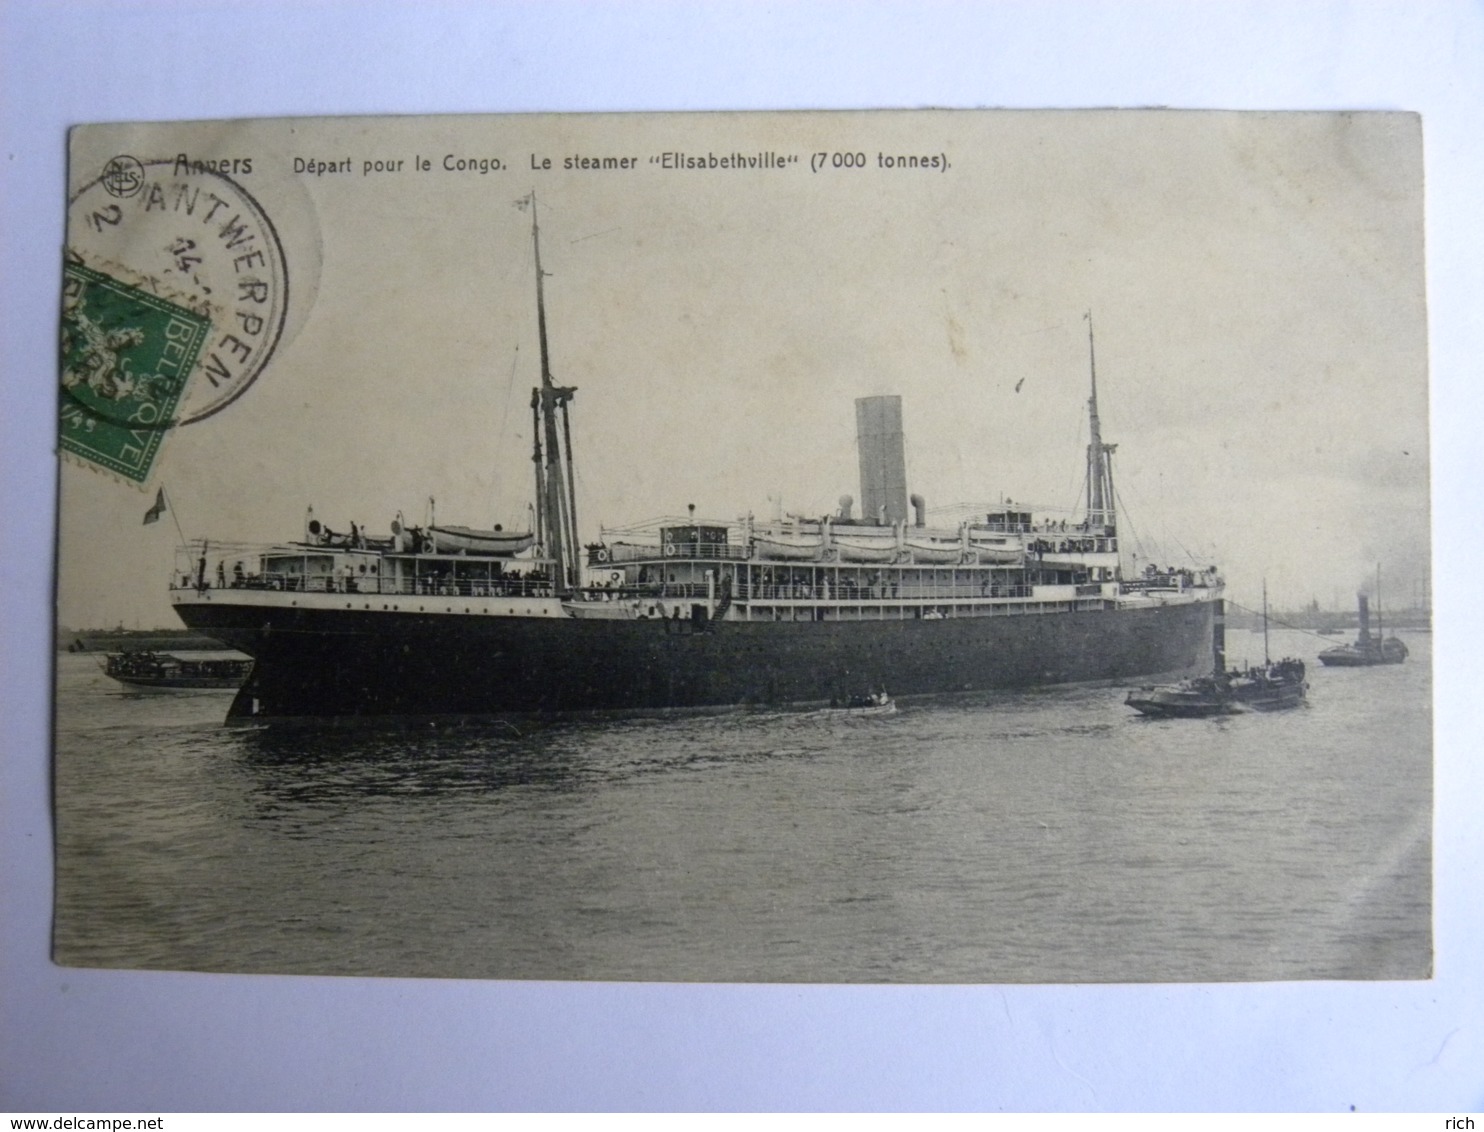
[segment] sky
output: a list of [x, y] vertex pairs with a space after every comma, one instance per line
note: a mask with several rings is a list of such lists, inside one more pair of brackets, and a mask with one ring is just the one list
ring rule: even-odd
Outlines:
[[[695, 507], [706, 518], [827, 513], [841, 494], [858, 495], [853, 399], [884, 392], [902, 395], [910, 489], [934, 508], [1015, 499], [1065, 513], [1076, 506], [1084, 470], [1091, 311], [1104, 439], [1119, 444], [1114, 466], [1125, 552], [1169, 564], [1218, 563], [1238, 604], [1256, 605], [1265, 580], [1275, 607], [1352, 605], [1381, 569], [1388, 608], [1409, 604], [1425, 583], [1429, 555], [1427, 393], [1420, 122], [1406, 113], [961, 112], [358, 119], [94, 128], [73, 133], [74, 193], [115, 153], [253, 158], [253, 171], [236, 178], [274, 222], [292, 283], [284, 335], [261, 377], [224, 411], [170, 432], [153, 478], [139, 489], [73, 464], [63, 468], [58, 619], [69, 627], [172, 625], [165, 589], [177, 538], [173, 522], [140, 522], [161, 484], [187, 537], [254, 542], [298, 537], [307, 505], [332, 526], [384, 532], [397, 511], [420, 523], [431, 495], [442, 523], [522, 525], [531, 496], [529, 389], [540, 379], [529, 216], [512, 205], [534, 188], [539, 197], [552, 368], [558, 382], [578, 387], [572, 413], [581, 535]], [[798, 155], [778, 170], [673, 170], [648, 160], [665, 152]], [[635, 156], [628, 171], [563, 171], [564, 157]], [[882, 169], [877, 154], [940, 156], [938, 169]], [[349, 174], [295, 174], [295, 162], [350, 157]], [[447, 157], [501, 161], [498, 171], [444, 170]], [[401, 158], [401, 173], [363, 175], [364, 161]]]

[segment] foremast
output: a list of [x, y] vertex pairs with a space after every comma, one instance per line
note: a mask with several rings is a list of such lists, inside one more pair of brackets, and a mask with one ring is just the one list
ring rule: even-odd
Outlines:
[[1112, 472], [1112, 457], [1118, 445], [1104, 443], [1102, 439], [1097, 397], [1095, 354], [1092, 318], [1089, 310], [1085, 316], [1088, 323], [1091, 391], [1089, 401], [1089, 418], [1090, 440], [1087, 449], [1087, 468], [1088, 502], [1086, 518], [1088, 526], [1106, 528], [1111, 535], [1116, 528], [1116, 511]]
[[551, 561], [553, 590], [559, 594], [567, 594], [581, 583], [569, 407], [577, 388], [556, 386], [551, 375], [544, 296], [544, 273], [541, 266], [536, 195], [533, 191], [516, 205], [531, 210], [535, 268], [541, 375], [541, 385], [532, 391], [531, 404], [533, 419], [533, 462], [535, 467], [536, 529], [539, 555]]

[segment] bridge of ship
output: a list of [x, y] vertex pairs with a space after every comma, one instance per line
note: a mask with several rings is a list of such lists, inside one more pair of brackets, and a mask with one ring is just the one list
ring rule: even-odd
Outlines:
[[274, 545], [266, 547], [206, 542], [181, 550], [171, 582], [171, 590], [208, 591], [241, 591], [409, 596], [517, 597], [549, 597], [553, 595], [549, 560], [494, 555], [396, 552], [374, 544], [329, 546], [313, 544]]

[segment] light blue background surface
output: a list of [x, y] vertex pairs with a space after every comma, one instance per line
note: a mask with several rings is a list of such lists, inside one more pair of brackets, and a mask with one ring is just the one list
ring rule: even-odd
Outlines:
[[[779, 1108], [1474, 1110], [1484, 1107], [1484, 765], [1477, 675], [1484, 629], [1474, 581], [1484, 506], [1478, 479], [1484, 325], [1484, 145], [1484, 12], [1477, 3], [1080, 3], [975, 5], [547, 4], [9, 4], [0, 10], [0, 208], [0, 348], [5, 506], [0, 563], [4, 610], [0, 792], [0, 1110]], [[69, 970], [50, 965], [49, 703], [58, 270], [63, 220], [66, 127], [85, 121], [257, 116], [495, 111], [1112, 105], [1287, 109], [1411, 109], [1424, 114], [1433, 389], [1437, 632], [1436, 978], [1428, 983], [1103, 987], [847, 988], [484, 983], [222, 976]]]

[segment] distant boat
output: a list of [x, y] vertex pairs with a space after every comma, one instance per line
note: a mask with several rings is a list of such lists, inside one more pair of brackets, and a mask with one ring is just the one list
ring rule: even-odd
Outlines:
[[234, 652], [171, 653], [148, 651], [131, 651], [106, 654], [104, 671], [107, 676], [132, 687], [168, 689], [238, 689], [251, 672], [253, 661]]
[[1359, 618], [1359, 633], [1355, 642], [1322, 651], [1319, 655], [1320, 663], [1332, 667], [1363, 667], [1384, 664], [1401, 664], [1407, 659], [1409, 652], [1404, 642], [1394, 636], [1385, 638], [1380, 601], [1380, 572], [1377, 568], [1377, 634], [1372, 636], [1369, 626], [1369, 604], [1366, 594], [1358, 594]]

